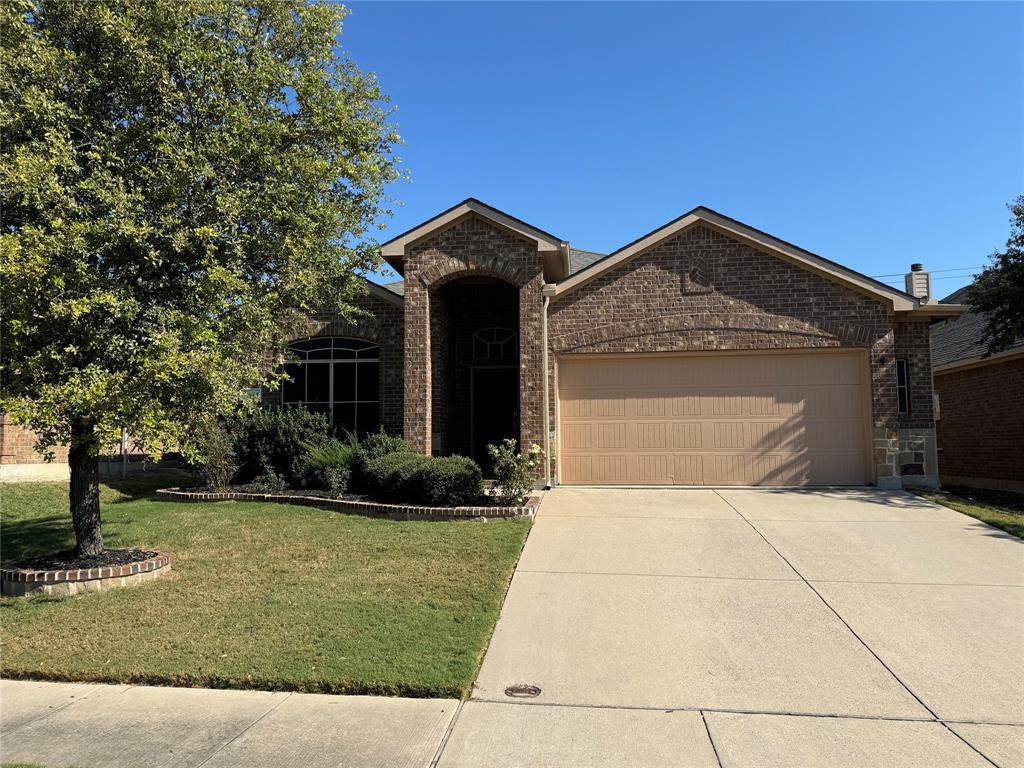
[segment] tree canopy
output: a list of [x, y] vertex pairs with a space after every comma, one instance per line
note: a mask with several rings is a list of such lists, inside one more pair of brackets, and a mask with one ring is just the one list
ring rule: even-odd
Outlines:
[[1011, 212], [1011, 232], [1004, 251], [995, 253], [992, 257], [992, 263], [977, 277], [968, 294], [968, 299], [973, 311], [987, 314], [985, 341], [990, 355], [1007, 349], [1019, 339], [1024, 339], [1024, 194], [1007, 206]]
[[73, 450], [125, 429], [151, 446], [170, 445], [189, 450], [191, 424], [236, 405], [241, 391], [267, 378], [267, 361], [296, 316], [333, 307], [344, 314], [363, 283], [357, 272], [376, 266], [379, 258], [368, 236], [387, 206], [383, 187], [400, 174], [394, 149], [399, 140], [375, 77], [360, 71], [338, 46], [346, 9], [324, 2], [295, 0], [10, 0], [0, 5], [0, 204], [3, 216], [0, 231], [0, 408], [43, 435], [41, 447], [71, 441]]

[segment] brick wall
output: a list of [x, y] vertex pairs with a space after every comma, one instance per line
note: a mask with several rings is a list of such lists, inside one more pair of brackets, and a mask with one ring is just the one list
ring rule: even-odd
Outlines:
[[[381, 424], [389, 433], [400, 434], [403, 428], [404, 372], [404, 312], [403, 307], [372, 295], [365, 295], [349, 302], [365, 312], [348, 321], [331, 312], [317, 314], [296, 328], [290, 336], [295, 339], [317, 336], [333, 336], [357, 338], [376, 343], [380, 348], [380, 414]], [[280, 404], [280, 389], [264, 393], [264, 403], [270, 405]]]
[[407, 249], [405, 261], [405, 434], [416, 450], [425, 453], [430, 452], [432, 437], [437, 431], [432, 403], [432, 331], [437, 332], [437, 324], [431, 322], [431, 294], [449, 282], [463, 277], [481, 275], [496, 278], [517, 287], [519, 293], [520, 383], [520, 441], [525, 444], [541, 441], [543, 432], [542, 406], [540, 321], [541, 315], [542, 260], [534, 242], [508, 233], [480, 217], [471, 214]]
[[929, 324], [925, 322], [896, 322], [894, 326], [894, 354], [897, 359], [905, 359], [907, 364], [909, 391], [908, 413], [899, 415], [898, 420], [899, 426], [903, 428], [920, 428], [931, 427], [934, 422], [934, 417]]
[[[6, 414], [0, 414], [0, 464], [7, 465], [40, 464], [45, 462], [43, 455], [34, 449], [36, 437], [32, 431], [11, 422], [10, 417]], [[54, 461], [58, 463], [67, 463], [67, 446], [54, 446], [51, 450], [54, 455]]]
[[[892, 312], [882, 302], [739, 242], [707, 226], [696, 226], [551, 302], [549, 333], [552, 354], [808, 348], [835, 347], [869, 349], [872, 408], [876, 439], [883, 439], [885, 456], [878, 458], [878, 476], [900, 473], [899, 453], [907, 427], [931, 428], [931, 384], [927, 324], [894, 324]], [[901, 418], [897, 410], [895, 360], [898, 352], [910, 361], [911, 413]], [[557, 393], [551, 381], [552, 413]]]
[[939, 470], [944, 482], [951, 478], [963, 480], [972, 478], [1024, 482], [1024, 357], [957, 371], [935, 374], [935, 386], [939, 396], [940, 418], [936, 421], [939, 452]]

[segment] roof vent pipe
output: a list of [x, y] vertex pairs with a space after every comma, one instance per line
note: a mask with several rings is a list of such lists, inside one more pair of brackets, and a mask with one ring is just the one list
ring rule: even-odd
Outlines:
[[932, 300], [931, 293], [931, 274], [923, 270], [923, 264], [919, 263], [912, 263], [909, 271], [905, 276], [905, 291], [918, 299], [923, 303], [927, 303]]

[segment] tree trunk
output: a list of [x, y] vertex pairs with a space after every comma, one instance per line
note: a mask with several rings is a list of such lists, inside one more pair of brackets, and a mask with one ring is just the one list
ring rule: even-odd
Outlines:
[[76, 550], [79, 557], [97, 556], [103, 552], [99, 496], [98, 460], [94, 424], [82, 421], [73, 424], [69, 454], [70, 484], [70, 508], [76, 539]]

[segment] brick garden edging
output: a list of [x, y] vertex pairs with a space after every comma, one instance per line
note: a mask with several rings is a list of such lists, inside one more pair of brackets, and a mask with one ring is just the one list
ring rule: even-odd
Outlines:
[[23, 569], [10, 567], [0, 569], [0, 592], [7, 596], [22, 596], [32, 594], [45, 594], [53, 596], [69, 596], [85, 592], [100, 591], [133, 585], [161, 577], [170, 572], [171, 557], [169, 553], [163, 552], [153, 557], [133, 563], [84, 569], [52, 570]]
[[438, 507], [382, 503], [366, 500], [333, 499], [324, 497], [283, 494], [265, 494], [242, 492], [216, 492], [194, 491], [179, 488], [160, 489], [155, 493], [158, 499], [188, 502], [241, 501], [271, 502], [316, 507], [342, 512], [410, 520], [415, 519], [440, 520], [489, 518], [495, 519], [531, 517], [539, 503], [539, 497], [529, 496], [524, 505], [517, 507], [484, 506]]

